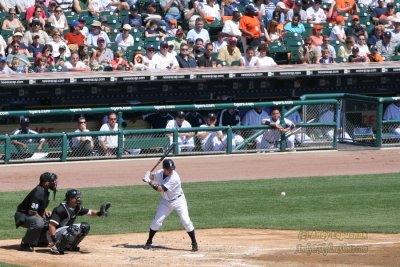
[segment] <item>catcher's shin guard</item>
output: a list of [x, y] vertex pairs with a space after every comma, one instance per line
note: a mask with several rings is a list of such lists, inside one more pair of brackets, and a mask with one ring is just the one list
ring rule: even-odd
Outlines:
[[69, 244], [68, 249], [74, 251], [79, 251], [79, 247], [78, 246], [79, 244], [85, 237], [89, 232], [90, 230], [90, 226], [88, 223], [84, 222], [83, 221], [80, 225], [80, 232], [75, 238], [73, 242]]
[[62, 232], [61, 238], [56, 244], [58, 251], [64, 251], [67, 246], [72, 243], [73, 243], [76, 238], [80, 234], [80, 230], [79, 226], [74, 224], [74, 225], [69, 226], [63, 234]]

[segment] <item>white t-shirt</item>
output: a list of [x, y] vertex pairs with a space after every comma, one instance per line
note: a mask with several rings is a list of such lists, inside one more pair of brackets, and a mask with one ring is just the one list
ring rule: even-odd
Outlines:
[[63, 66], [62, 72], [63, 71], [69, 71], [73, 68], [86, 68], [86, 64], [84, 62], [80, 61], [77, 62], [76, 66], [73, 66], [70, 61], [66, 61]]
[[174, 69], [179, 67], [179, 64], [175, 56], [172, 54], [168, 52], [166, 53], [168, 54], [164, 55], [159, 52], [153, 56], [152, 61], [153, 61], [155, 65], [155, 69]]
[[264, 57], [258, 57], [259, 66], [274, 66], [278, 64], [274, 61], [274, 59], [273, 58], [266, 56]]
[[[105, 142], [109, 145], [106, 147], [111, 148], [117, 148], [118, 146], [118, 135], [108, 135], [106, 136], [100, 136], [98, 137], [99, 141]], [[100, 131], [118, 131], [118, 123], [115, 124], [114, 129], [113, 127], [112, 129], [108, 123], [101, 125]]]
[[129, 46], [133, 46], [134, 44], [134, 39], [132, 35], [130, 33], [126, 40], [123, 39], [123, 33], [120, 33], [116, 36], [115, 41], [115, 42], [117, 45], [125, 50]]

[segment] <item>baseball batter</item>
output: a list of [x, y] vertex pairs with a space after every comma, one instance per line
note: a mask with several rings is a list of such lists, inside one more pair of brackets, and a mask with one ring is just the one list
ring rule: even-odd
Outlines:
[[198, 251], [198, 245], [196, 240], [194, 227], [189, 215], [186, 199], [181, 186], [181, 181], [179, 176], [175, 169], [175, 163], [170, 159], [165, 159], [163, 162], [163, 168], [153, 173], [147, 172], [142, 180], [147, 183], [155, 190], [161, 193], [162, 199], [156, 214], [150, 227], [148, 239], [143, 249], [150, 249], [152, 245], [152, 241], [155, 234], [161, 227], [164, 221], [172, 211], [176, 210], [186, 231], [191, 239], [193, 252]]

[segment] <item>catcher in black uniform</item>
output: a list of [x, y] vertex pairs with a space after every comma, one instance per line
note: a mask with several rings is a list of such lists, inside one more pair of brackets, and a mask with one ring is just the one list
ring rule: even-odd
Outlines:
[[101, 204], [100, 211], [93, 210], [82, 207], [81, 194], [79, 190], [73, 189], [67, 191], [65, 197], [65, 201], [55, 208], [52, 213], [49, 224], [49, 230], [48, 234], [50, 250], [51, 254], [64, 254], [64, 250], [73, 251], [79, 251], [80, 249], [79, 244], [89, 232], [90, 228], [89, 224], [85, 222], [74, 224], [76, 217], [85, 215], [94, 216], [108, 216], [108, 210], [111, 205], [110, 203]]

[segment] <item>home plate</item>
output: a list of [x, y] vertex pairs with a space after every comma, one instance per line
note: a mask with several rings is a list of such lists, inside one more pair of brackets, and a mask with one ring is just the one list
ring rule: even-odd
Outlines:
[[180, 256], [191, 258], [200, 258], [205, 256], [204, 254], [196, 253], [193, 253], [189, 254], [184, 254]]

